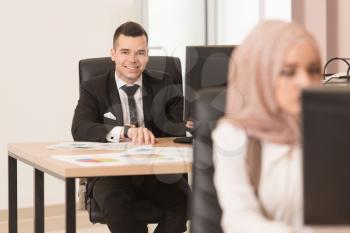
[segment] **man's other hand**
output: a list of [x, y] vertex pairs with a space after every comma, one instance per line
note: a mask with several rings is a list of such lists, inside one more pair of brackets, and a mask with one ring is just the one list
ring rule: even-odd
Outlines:
[[186, 123], [186, 127], [190, 129], [194, 128], [193, 127], [193, 122], [191, 121], [187, 121]]

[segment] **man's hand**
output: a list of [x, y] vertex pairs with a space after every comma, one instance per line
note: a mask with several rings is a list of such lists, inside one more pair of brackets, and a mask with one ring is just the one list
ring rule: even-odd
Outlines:
[[190, 129], [194, 128], [193, 127], [193, 122], [191, 121], [187, 121], [186, 123], [186, 127]]
[[128, 133], [128, 138], [133, 142], [131, 143], [141, 145], [144, 144], [155, 144], [156, 141], [154, 136], [153, 133], [146, 128], [140, 127], [136, 128], [130, 128], [127, 133]]

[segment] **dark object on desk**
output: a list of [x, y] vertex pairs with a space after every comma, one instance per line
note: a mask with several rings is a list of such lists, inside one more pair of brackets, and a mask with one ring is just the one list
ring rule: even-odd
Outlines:
[[[179, 90], [182, 94], [182, 85], [181, 64], [179, 58], [162, 56], [150, 56], [145, 72], [149, 73], [153, 77], [160, 78], [171, 75], [175, 83], [178, 84]], [[115, 65], [112, 61], [110, 57], [102, 57], [100, 58], [94, 58], [81, 60], [79, 63], [79, 83], [89, 80], [97, 76], [115, 69]], [[148, 223], [157, 223], [162, 215], [162, 211], [149, 200], [136, 200], [134, 211], [139, 220]], [[86, 195], [86, 208], [88, 209], [90, 221], [93, 223], [103, 223], [105, 222], [103, 213], [97, 204], [93, 197]], [[87, 188], [86, 190], [91, 190], [91, 188]]]
[[[176, 143], [180, 143], [191, 144], [193, 141], [193, 136], [185, 136], [183, 137], [178, 137], [173, 140]], [[191, 123], [193, 124], [193, 128], [187, 128], [186, 126], [186, 132], [190, 132], [192, 134], [190, 135], [194, 135], [195, 131], [196, 124], [195, 122]]]
[[302, 117], [303, 123], [303, 161], [304, 219], [306, 225], [350, 225], [350, 171], [349, 167], [350, 163], [350, 145], [349, 141], [350, 137], [350, 88], [339, 88], [325, 87], [323, 88], [304, 90], [302, 97], [303, 111]]
[[197, 120], [196, 126], [195, 139], [193, 145], [193, 169], [192, 192], [190, 206], [191, 224], [190, 233], [222, 233], [221, 224], [221, 216], [222, 212], [217, 199], [217, 196], [213, 181], [213, 175], [214, 171], [212, 153], [212, 148], [211, 131], [215, 128], [217, 120], [224, 114], [226, 94], [226, 87], [218, 87], [214, 88], [209, 88], [201, 90], [199, 99], [196, 106], [195, 116]]
[[175, 143], [182, 143], [191, 144], [193, 141], [193, 137], [187, 136], [189, 137], [178, 137], [173, 140]]

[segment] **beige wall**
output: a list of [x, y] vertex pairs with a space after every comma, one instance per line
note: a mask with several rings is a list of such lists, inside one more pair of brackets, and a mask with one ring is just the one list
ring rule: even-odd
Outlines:
[[338, 34], [338, 39], [337, 37], [338, 45], [338, 49], [337, 54], [338, 56], [350, 58], [350, 1], [348, 0], [338, 0], [338, 23], [337, 28], [339, 33]]
[[[7, 209], [7, 159], [6, 144], [10, 142], [37, 141], [71, 140], [70, 127], [74, 109], [78, 98], [78, 59], [100, 56], [108, 56], [115, 28], [121, 23], [127, 20], [141, 21], [141, 0], [103, 0], [97, 1], [75, 0], [62, 0], [58, 1], [36, 0], [27, 1], [23, 0], [13, 0], [11, 1], [0, 1], [0, 92], [1, 119], [0, 124], [0, 209]], [[19, 162], [18, 173], [19, 207], [30, 207], [33, 203], [33, 169]], [[49, 176], [45, 176], [45, 204], [61, 203], [64, 199], [64, 187], [63, 182]]]
[[[324, 62], [333, 57], [345, 57], [350, 58], [350, 35], [349, 25], [350, 19], [349, 9], [350, 9], [350, 0], [292, 0], [292, 19], [301, 23], [314, 34], [320, 46]], [[335, 63], [335, 66], [331, 67], [331, 72], [344, 71], [345, 67], [340, 63]]]
[[326, 1], [328, 0], [306, 0], [305, 5], [306, 13], [304, 17], [304, 22], [305, 24], [308, 28], [314, 35], [318, 41], [320, 47], [323, 60], [325, 60], [327, 56], [327, 28], [326, 5]]
[[327, 55], [327, 34], [326, 29], [327, 31], [326, 2], [328, 0], [292, 0], [292, 19], [304, 25], [314, 36], [317, 40], [320, 48], [323, 60], [325, 60]]

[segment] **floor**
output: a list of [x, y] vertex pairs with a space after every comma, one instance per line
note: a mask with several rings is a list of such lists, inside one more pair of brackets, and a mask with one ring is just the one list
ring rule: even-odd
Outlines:
[[[106, 225], [98, 224], [91, 224], [88, 219], [88, 215], [86, 211], [77, 211], [77, 233], [110, 233]], [[64, 219], [64, 215], [59, 216], [45, 217], [45, 233], [64, 233], [65, 226]], [[33, 226], [33, 219], [31, 215], [30, 217], [26, 218], [20, 219], [18, 223], [18, 233], [34, 233]], [[0, 233], [8, 233], [8, 223], [4, 221], [0, 221]]]
[[[104, 224], [93, 224], [89, 222], [88, 215], [86, 211], [77, 211], [77, 233], [110, 233], [106, 225]], [[64, 224], [64, 216], [58, 216], [56, 217], [50, 217], [45, 219], [45, 233], [65, 233]], [[18, 233], [33, 233], [33, 223], [32, 218], [28, 219], [24, 219], [19, 222], [18, 227]], [[0, 222], [0, 233], [8, 233], [8, 227], [7, 222]], [[149, 225], [149, 233], [152, 233], [156, 225], [152, 224], [153, 225]]]

